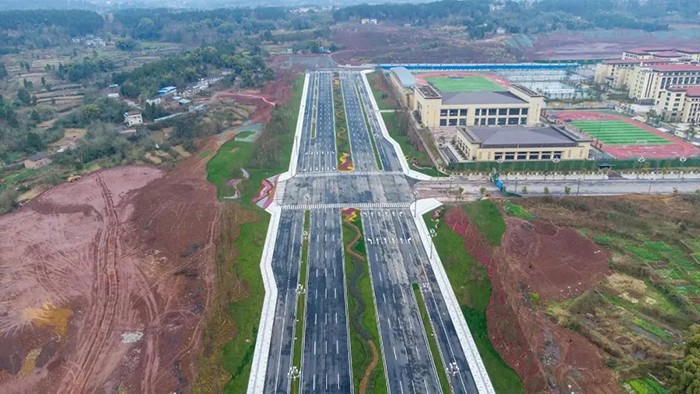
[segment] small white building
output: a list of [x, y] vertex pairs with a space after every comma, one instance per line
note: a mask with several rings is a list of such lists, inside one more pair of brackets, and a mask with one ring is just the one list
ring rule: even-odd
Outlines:
[[128, 127], [139, 125], [143, 123], [143, 118], [141, 112], [135, 111], [132, 111], [124, 113], [124, 124]]

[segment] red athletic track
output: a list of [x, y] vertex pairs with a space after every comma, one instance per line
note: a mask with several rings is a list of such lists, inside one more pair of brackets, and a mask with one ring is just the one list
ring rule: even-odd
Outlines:
[[677, 158], [682, 156], [691, 157], [700, 155], [700, 149], [689, 143], [647, 125], [624, 116], [604, 113], [585, 111], [562, 111], [555, 114], [557, 122], [564, 123], [568, 120], [621, 120], [652, 133], [671, 142], [670, 144], [660, 145], [619, 145], [611, 146], [596, 142], [596, 146], [600, 147], [607, 153], [618, 159], [633, 159], [641, 156], [645, 158], [654, 159], [660, 159]]

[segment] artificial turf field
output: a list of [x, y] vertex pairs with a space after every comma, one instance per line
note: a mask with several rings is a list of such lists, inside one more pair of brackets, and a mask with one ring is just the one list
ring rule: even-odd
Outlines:
[[505, 91], [506, 89], [500, 85], [486, 78], [478, 76], [468, 76], [464, 77], [455, 78], [445, 77], [429, 77], [424, 79], [431, 84], [442, 93], [462, 92], [485, 91]]
[[586, 133], [592, 138], [597, 139], [604, 144], [613, 146], [616, 145], [660, 145], [672, 143], [670, 141], [659, 136], [651, 132], [634, 125], [621, 120], [575, 120], [570, 122], [574, 126]]

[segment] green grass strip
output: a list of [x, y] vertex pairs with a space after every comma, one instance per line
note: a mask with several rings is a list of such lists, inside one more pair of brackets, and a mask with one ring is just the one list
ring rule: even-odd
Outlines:
[[459, 302], [464, 316], [483, 362], [490, 377], [496, 393], [524, 393], [523, 383], [518, 376], [503, 359], [493, 346], [488, 335], [486, 312], [492, 293], [492, 287], [485, 269], [467, 251], [464, 239], [443, 223], [437, 227], [432, 222], [432, 212], [427, 212], [423, 218], [429, 228], [435, 228], [436, 235], [433, 239], [437, 253], [440, 257], [451, 285]]
[[314, 92], [314, 98], [312, 106], [312, 119], [311, 138], [316, 138], [317, 132], [317, 117], [318, 97], [319, 83], [318, 79], [315, 79], [314, 84], [312, 88]]
[[[384, 367], [374, 298], [365, 249], [363, 230], [359, 210], [355, 219], [352, 223], [343, 222], [343, 238], [345, 262], [345, 272], [348, 306], [352, 367], [355, 392], [359, 394], [361, 381], [372, 361], [372, 352], [368, 341], [373, 341], [378, 357], [377, 363], [368, 377], [367, 392], [381, 394], [388, 393], [387, 385], [384, 372]], [[359, 230], [359, 239], [351, 248], [352, 253], [348, 253], [347, 248], [357, 236]]]
[[374, 97], [377, 104], [379, 110], [383, 110], [396, 109], [394, 105], [386, 100], [386, 98], [390, 97], [390, 93], [384, 90], [379, 87], [379, 79], [384, 77], [379, 74], [384, 72], [381, 70], [376, 70], [376, 71], [367, 75], [368, 81], [370, 85], [372, 93]]
[[[303, 364], [303, 346], [306, 298], [306, 292], [298, 294], [296, 312], [296, 318], [294, 334], [294, 341], [292, 365], [296, 367], [301, 375]], [[308, 237], [310, 226], [310, 211], [306, 210], [304, 218], [304, 231], [299, 274], [299, 282], [305, 290], [307, 288], [308, 266], [308, 246], [309, 242]], [[291, 385], [291, 393], [299, 393], [301, 389], [301, 376], [296, 383], [293, 381]]]
[[425, 303], [419, 285], [413, 282], [412, 287], [419, 309], [421, 318], [428, 341], [433, 361], [435, 364], [438, 377], [443, 393], [450, 393], [452, 392], [444, 363], [441, 356], [437, 342]]
[[[333, 108], [335, 120], [336, 148], [336, 155], [338, 162], [338, 169], [341, 165], [340, 159], [343, 153], [351, 154], [351, 151], [349, 142], [348, 127], [344, 106], [344, 101], [341, 83], [339, 77], [333, 76]], [[338, 81], [337, 87], [335, 81]]]
[[482, 200], [477, 202], [465, 205], [464, 209], [471, 221], [477, 228], [491, 246], [499, 246], [506, 228], [505, 222], [501, 213], [497, 206], [490, 200]]
[[370, 140], [377, 165], [379, 170], [383, 170], [383, 166], [376, 143], [374, 136], [371, 130], [369, 119], [368, 115], [366, 111], [365, 106], [364, 100], [360, 92], [358, 87], [356, 85], [356, 92], [360, 103], [360, 107], [363, 114], [363, 118], [367, 129], [368, 136]]

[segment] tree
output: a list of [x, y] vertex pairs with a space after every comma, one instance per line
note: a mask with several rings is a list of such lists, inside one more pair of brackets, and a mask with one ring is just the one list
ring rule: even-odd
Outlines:
[[0, 63], [0, 80], [1, 80], [5, 79], [8, 75], [8, 73], [4, 64], [5, 63]]
[[485, 194], [486, 190], [486, 188], [482, 186], [483, 187], [480, 187], [479, 191], [482, 196]]
[[147, 39], [145, 40], [157, 38], [158, 34], [158, 29], [152, 19], [144, 17], [145, 18], [141, 18], [134, 32], [134, 37], [141, 39]]
[[564, 190], [565, 194], [568, 195], [571, 193], [571, 187], [567, 186], [566, 186]]
[[20, 88], [17, 94], [18, 99], [26, 106], [30, 105], [31, 103], [31, 96], [28, 91], [24, 88]]
[[34, 109], [31, 111], [30, 118], [35, 124], [41, 122], [41, 117], [39, 113], [36, 109]]
[[41, 83], [42, 87], [46, 87], [46, 80], [44, 76], [42, 76], [41, 79]]
[[690, 336], [687, 338], [684, 350], [684, 356], [682, 360], [670, 368], [671, 372], [671, 392], [694, 394], [700, 393], [700, 325], [695, 324], [690, 327]]
[[543, 189], [544, 194], [548, 194], [547, 195], [551, 192], [550, 191], [548, 187], [544, 187], [544, 191]]
[[28, 132], [26, 136], [25, 145], [25, 150], [33, 152], [41, 151], [45, 146], [44, 142], [38, 134], [33, 132]]
[[25, 89], [32, 89], [33, 87], [33, 82], [29, 80], [25, 79], [23, 79], [23, 85]]
[[119, 39], [115, 42], [115, 47], [120, 50], [125, 51], [131, 51], [135, 50], [138, 46], [138, 42], [135, 40], [129, 37], [125, 38]]
[[6, 213], [12, 210], [16, 205], [16, 199], [18, 195], [17, 191], [14, 188], [10, 187], [0, 192], [0, 214]]

